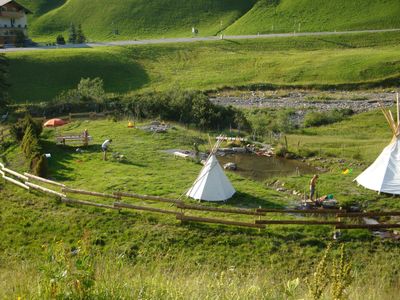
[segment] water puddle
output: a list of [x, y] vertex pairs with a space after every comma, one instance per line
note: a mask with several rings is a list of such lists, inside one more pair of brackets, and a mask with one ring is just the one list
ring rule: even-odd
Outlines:
[[257, 180], [264, 180], [268, 178], [279, 176], [290, 176], [300, 174], [308, 174], [319, 173], [316, 169], [306, 164], [296, 160], [290, 160], [282, 158], [259, 156], [252, 154], [245, 154], [239, 153], [237, 154], [233, 154], [222, 156], [218, 156], [218, 159], [221, 165], [231, 162], [237, 164], [237, 170], [235, 172], [245, 177]]

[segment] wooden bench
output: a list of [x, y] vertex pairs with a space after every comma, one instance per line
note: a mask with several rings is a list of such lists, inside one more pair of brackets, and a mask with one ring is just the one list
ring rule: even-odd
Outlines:
[[[80, 143], [85, 144], [85, 137], [81, 134], [68, 134], [70, 135], [58, 136], [57, 135], [56, 140], [57, 144], [61, 144], [64, 145], [68, 142], [76, 143]], [[89, 143], [92, 139], [91, 135], [90, 137], [89, 135], [87, 138], [87, 143]]]

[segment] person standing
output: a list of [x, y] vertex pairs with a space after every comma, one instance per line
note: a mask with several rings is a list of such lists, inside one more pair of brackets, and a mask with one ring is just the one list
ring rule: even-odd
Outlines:
[[316, 173], [312, 178], [310, 182], [310, 200], [314, 200], [313, 197], [314, 199], [315, 190], [317, 182], [319, 176]]
[[112, 141], [112, 139], [108, 139], [104, 141], [101, 147], [103, 152], [103, 160], [107, 160], [107, 154], [108, 148], [110, 144]]

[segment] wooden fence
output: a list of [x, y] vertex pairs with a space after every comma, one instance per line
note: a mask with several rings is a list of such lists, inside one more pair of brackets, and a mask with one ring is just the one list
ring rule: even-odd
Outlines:
[[[59, 198], [62, 203], [73, 205], [81, 205], [114, 210], [129, 209], [140, 211], [173, 215], [183, 223], [192, 222], [218, 224], [262, 229], [269, 225], [327, 225], [332, 226], [336, 229], [368, 229], [372, 230], [383, 229], [400, 228], [400, 224], [364, 224], [356, 223], [354, 224], [342, 222], [346, 218], [352, 218], [357, 219], [365, 217], [394, 216], [400, 216], [400, 211], [386, 212], [348, 212], [336, 209], [309, 209], [305, 210], [293, 209], [281, 210], [283, 209], [269, 209], [263, 208], [253, 209], [231, 208], [223, 208], [200, 205], [188, 204], [179, 199], [174, 199], [157, 196], [144, 195], [135, 193], [121, 192], [115, 192], [111, 194], [75, 189], [67, 187], [63, 184], [28, 173], [21, 174], [6, 167], [0, 162], [0, 175], [4, 180], [24, 189], [29, 191], [33, 190]], [[159, 208], [147, 206], [141, 206], [128, 203], [119, 202], [115, 202], [111, 205], [67, 197], [67, 194], [74, 194], [121, 200], [123, 197], [144, 200], [154, 201], [164, 203], [171, 203], [176, 210]], [[187, 215], [186, 211], [210, 212], [245, 216], [243, 215], [259, 217], [252, 222], [245, 222], [234, 220], [227, 220], [223, 218], [213, 218], [198, 216]], [[332, 216], [337, 220], [307, 220], [285, 219], [276, 220], [270, 219], [260, 219], [271, 214], [302, 214]], [[38, 183], [44, 183], [62, 190], [61, 192], [56, 190], [39, 185]]]

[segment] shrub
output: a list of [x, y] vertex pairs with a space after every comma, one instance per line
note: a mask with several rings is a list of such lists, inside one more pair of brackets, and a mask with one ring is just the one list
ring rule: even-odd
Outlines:
[[56, 44], [61, 45], [65, 45], [66, 43], [63, 35], [58, 35], [56, 39]]
[[31, 127], [32, 133], [35, 137], [39, 137], [42, 131], [42, 126], [40, 122], [34, 121], [30, 114], [26, 114], [24, 118], [20, 120], [13, 125], [11, 126], [10, 131], [11, 134], [15, 140], [20, 142], [23, 138], [26, 131], [28, 127]]
[[35, 175], [42, 177], [46, 177], [48, 172], [48, 165], [47, 158], [43, 155], [39, 153], [34, 157], [32, 158], [31, 163], [31, 169]]
[[350, 109], [335, 109], [333, 110], [325, 113], [319, 112], [311, 112], [306, 115], [304, 121], [304, 126], [306, 127], [319, 126], [326, 125], [341, 121], [352, 115], [354, 112]]

